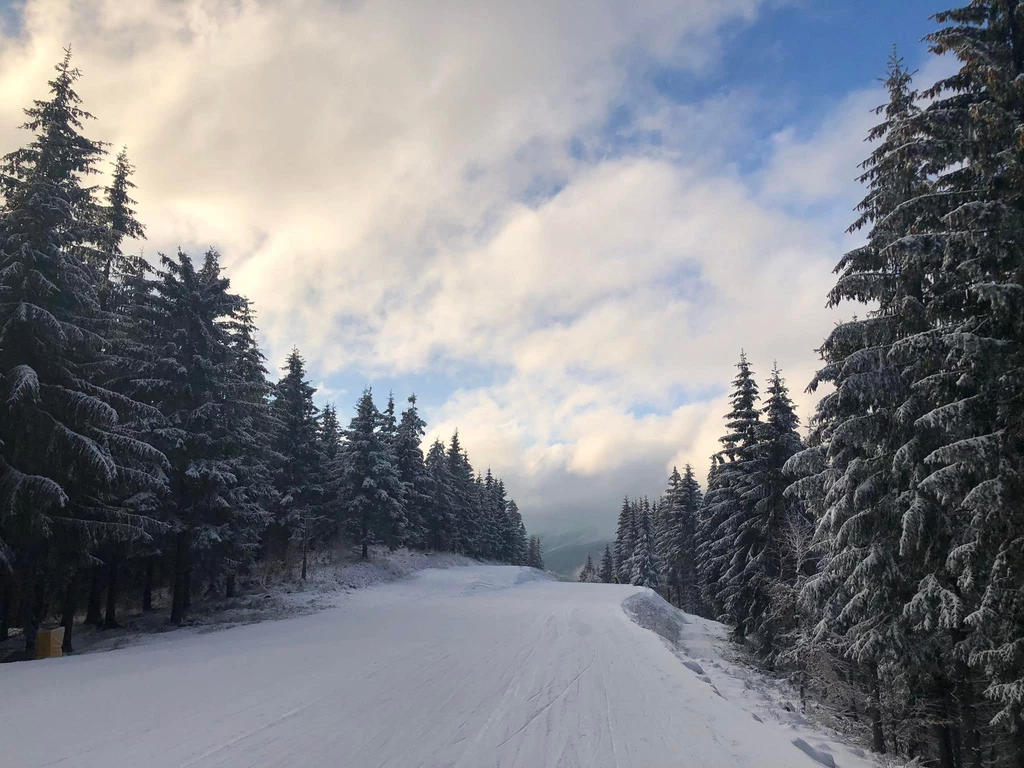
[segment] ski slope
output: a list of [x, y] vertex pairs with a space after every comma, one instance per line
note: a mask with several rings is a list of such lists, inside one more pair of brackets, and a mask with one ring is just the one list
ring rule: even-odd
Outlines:
[[[482, 566], [426, 571], [409, 581], [357, 591], [339, 605], [313, 615], [202, 634], [183, 631], [156, 636], [144, 644], [114, 652], [0, 666], [0, 763], [6, 768], [42, 766], [180, 768], [302, 767], [307, 768], [456, 768], [583, 768], [700, 767], [814, 768], [821, 765], [795, 746], [791, 727], [760, 721], [731, 693], [722, 694], [698, 663], [684, 664], [661, 636], [632, 622], [622, 607], [623, 601], [660, 602], [651, 592], [630, 587], [552, 582], [528, 568]], [[857, 767], [871, 765], [849, 753], [835, 756], [836, 765]]]

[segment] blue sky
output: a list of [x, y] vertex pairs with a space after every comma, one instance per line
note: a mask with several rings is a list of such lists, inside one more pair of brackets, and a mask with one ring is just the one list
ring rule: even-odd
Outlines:
[[690, 462], [703, 474], [719, 434], [734, 363], [743, 348], [762, 377], [777, 360], [806, 419], [815, 399], [802, 391], [816, 368], [815, 348], [841, 314], [824, 309], [833, 264], [852, 241], [843, 234], [861, 190], [854, 181], [892, 44], [927, 78], [949, 68], [927, 57], [922, 39], [941, 3], [914, 1], [644, 0], [523, 0], [519, 3], [296, 0], [293, 6], [220, 0], [27, 0], [23, 8], [0, 0], [0, 152], [18, 146], [22, 107], [39, 96], [63, 45], [72, 44], [93, 136], [127, 147], [136, 166], [140, 215], [149, 228], [145, 253], [217, 246], [235, 287], [254, 300], [272, 367], [296, 344], [308, 360], [310, 375], [346, 419], [358, 393], [370, 384], [382, 403], [392, 388], [400, 405], [415, 390], [434, 437], [458, 428], [474, 462], [502, 474], [533, 529], [609, 531], [622, 494], [656, 493], [673, 465]]

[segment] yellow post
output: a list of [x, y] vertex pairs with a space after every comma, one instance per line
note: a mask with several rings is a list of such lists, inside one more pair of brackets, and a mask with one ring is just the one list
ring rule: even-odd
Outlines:
[[62, 656], [62, 648], [64, 633], [64, 627], [60, 627], [52, 630], [39, 630], [37, 634], [36, 643], [36, 659], [53, 658]]

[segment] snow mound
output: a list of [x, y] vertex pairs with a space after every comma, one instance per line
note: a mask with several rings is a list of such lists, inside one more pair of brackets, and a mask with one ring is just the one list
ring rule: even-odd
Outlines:
[[671, 645], [675, 646], [679, 644], [682, 628], [686, 621], [681, 613], [673, 607], [659, 595], [649, 589], [645, 588], [640, 591], [626, 598], [622, 604], [622, 608], [630, 619], [641, 627], [654, 632], [668, 641]]
[[879, 765], [860, 748], [846, 741], [849, 737], [806, 717], [794, 701], [794, 692], [785, 681], [771, 679], [752, 668], [740, 649], [729, 639], [729, 629], [720, 623], [681, 612], [651, 590], [644, 588], [633, 593], [622, 602], [622, 610], [635, 624], [660, 636], [681, 665], [718, 697], [783, 737], [787, 743], [807, 756], [787, 758], [787, 765], [804, 765], [807, 758], [826, 768], [860, 768]]
[[836, 768], [836, 762], [830, 752], [823, 748], [816, 748], [807, 743], [803, 738], [797, 738], [792, 741], [793, 745], [802, 751], [818, 763], [829, 768]]
[[515, 585], [520, 585], [535, 582], [544, 582], [555, 581], [554, 577], [548, 573], [535, 568], [523, 568], [521, 572], [516, 578]]

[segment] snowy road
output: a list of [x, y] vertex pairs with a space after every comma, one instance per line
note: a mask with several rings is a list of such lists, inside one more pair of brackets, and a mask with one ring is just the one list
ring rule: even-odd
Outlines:
[[508, 567], [475, 567], [425, 571], [413, 580], [357, 592], [340, 606], [313, 615], [205, 634], [170, 633], [137, 648], [0, 667], [0, 764], [7, 768], [59, 765], [77, 768], [299, 766], [306, 768], [513, 767], [578, 766], [588, 768], [739, 766], [811, 768], [818, 765], [791, 744], [791, 736], [752, 717], [679, 662], [659, 636], [632, 623], [620, 605], [636, 588], [537, 581], [532, 571]]

